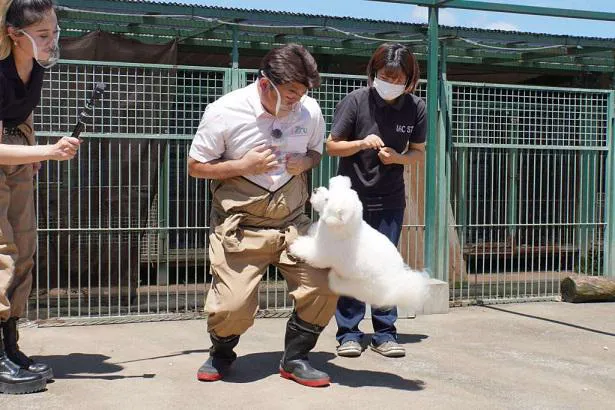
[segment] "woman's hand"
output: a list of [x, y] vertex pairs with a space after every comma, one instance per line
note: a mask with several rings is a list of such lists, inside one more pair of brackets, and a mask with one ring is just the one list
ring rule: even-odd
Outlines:
[[378, 156], [381, 162], [386, 165], [394, 164], [398, 164], [402, 163], [400, 160], [400, 154], [393, 149], [389, 147], [383, 147], [378, 151]]
[[79, 139], [71, 137], [63, 137], [55, 144], [49, 145], [48, 158], [51, 160], [63, 161], [72, 159], [76, 154], [81, 142]]
[[367, 136], [362, 140], [361, 141], [361, 150], [370, 149], [380, 149], [384, 147], [385, 145], [381, 138], [375, 134], [371, 134]]

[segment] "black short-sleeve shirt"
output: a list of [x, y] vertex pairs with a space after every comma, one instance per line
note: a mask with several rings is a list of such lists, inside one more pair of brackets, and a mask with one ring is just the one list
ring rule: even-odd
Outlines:
[[14, 127], [24, 122], [40, 102], [42, 86], [43, 87], [44, 69], [34, 62], [29, 82], [26, 86], [22, 81], [18, 74], [12, 53], [6, 58], [0, 61], [0, 119], [3, 123], [3, 128], [9, 128]]
[[[421, 98], [411, 94], [404, 94], [393, 105], [384, 101], [373, 88], [365, 87], [349, 93], [336, 107], [331, 132], [333, 140], [360, 140], [371, 134], [378, 135], [387, 147], [392, 148], [399, 153], [403, 152], [409, 143], [419, 144], [425, 142], [426, 134], [426, 116], [425, 103]], [[347, 157], [340, 158], [338, 174], [350, 177], [353, 186], [367, 210], [397, 209], [405, 207], [405, 192], [403, 176], [403, 165], [395, 164], [385, 165], [380, 161], [377, 150], [367, 149]]]

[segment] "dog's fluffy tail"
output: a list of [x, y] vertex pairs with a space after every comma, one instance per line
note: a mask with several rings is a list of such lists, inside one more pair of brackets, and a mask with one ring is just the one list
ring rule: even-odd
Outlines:
[[390, 295], [391, 305], [396, 305], [402, 307], [409, 308], [415, 311], [421, 311], [429, 293], [429, 275], [423, 271], [417, 271], [407, 267], [404, 271], [398, 275], [392, 275], [387, 277], [391, 282], [388, 287], [392, 291]]

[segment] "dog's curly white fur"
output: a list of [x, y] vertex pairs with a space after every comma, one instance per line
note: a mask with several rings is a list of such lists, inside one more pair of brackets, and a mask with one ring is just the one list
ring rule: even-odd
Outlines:
[[400, 254], [388, 238], [371, 227], [362, 219], [363, 209], [357, 194], [351, 187], [350, 178], [338, 175], [330, 180], [329, 189], [321, 187], [315, 189], [310, 199], [312, 206], [320, 215], [319, 221], [312, 225], [307, 236], [301, 236], [290, 245], [290, 253], [317, 268], [330, 268], [329, 281], [330, 288], [338, 294], [352, 297], [375, 306], [405, 306], [420, 311], [427, 295], [428, 286], [427, 282], [428, 276], [423, 272], [412, 270], [404, 263]]

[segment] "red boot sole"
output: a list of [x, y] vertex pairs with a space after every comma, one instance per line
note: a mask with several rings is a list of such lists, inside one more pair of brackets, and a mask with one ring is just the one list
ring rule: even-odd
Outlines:
[[197, 373], [197, 379], [200, 381], [216, 381], [222, 379], [222, 376], [219, 374], [201, 373]]
[[291, 373], [287, 372], [280, 368], [280, 376], [286, 379], [292, 380], [302, 385], [310, 387], [325, 387], [330, 385], [330, 378], [319, 379], [315, 380], [308, 380], [299, 378], [295, 376]]

